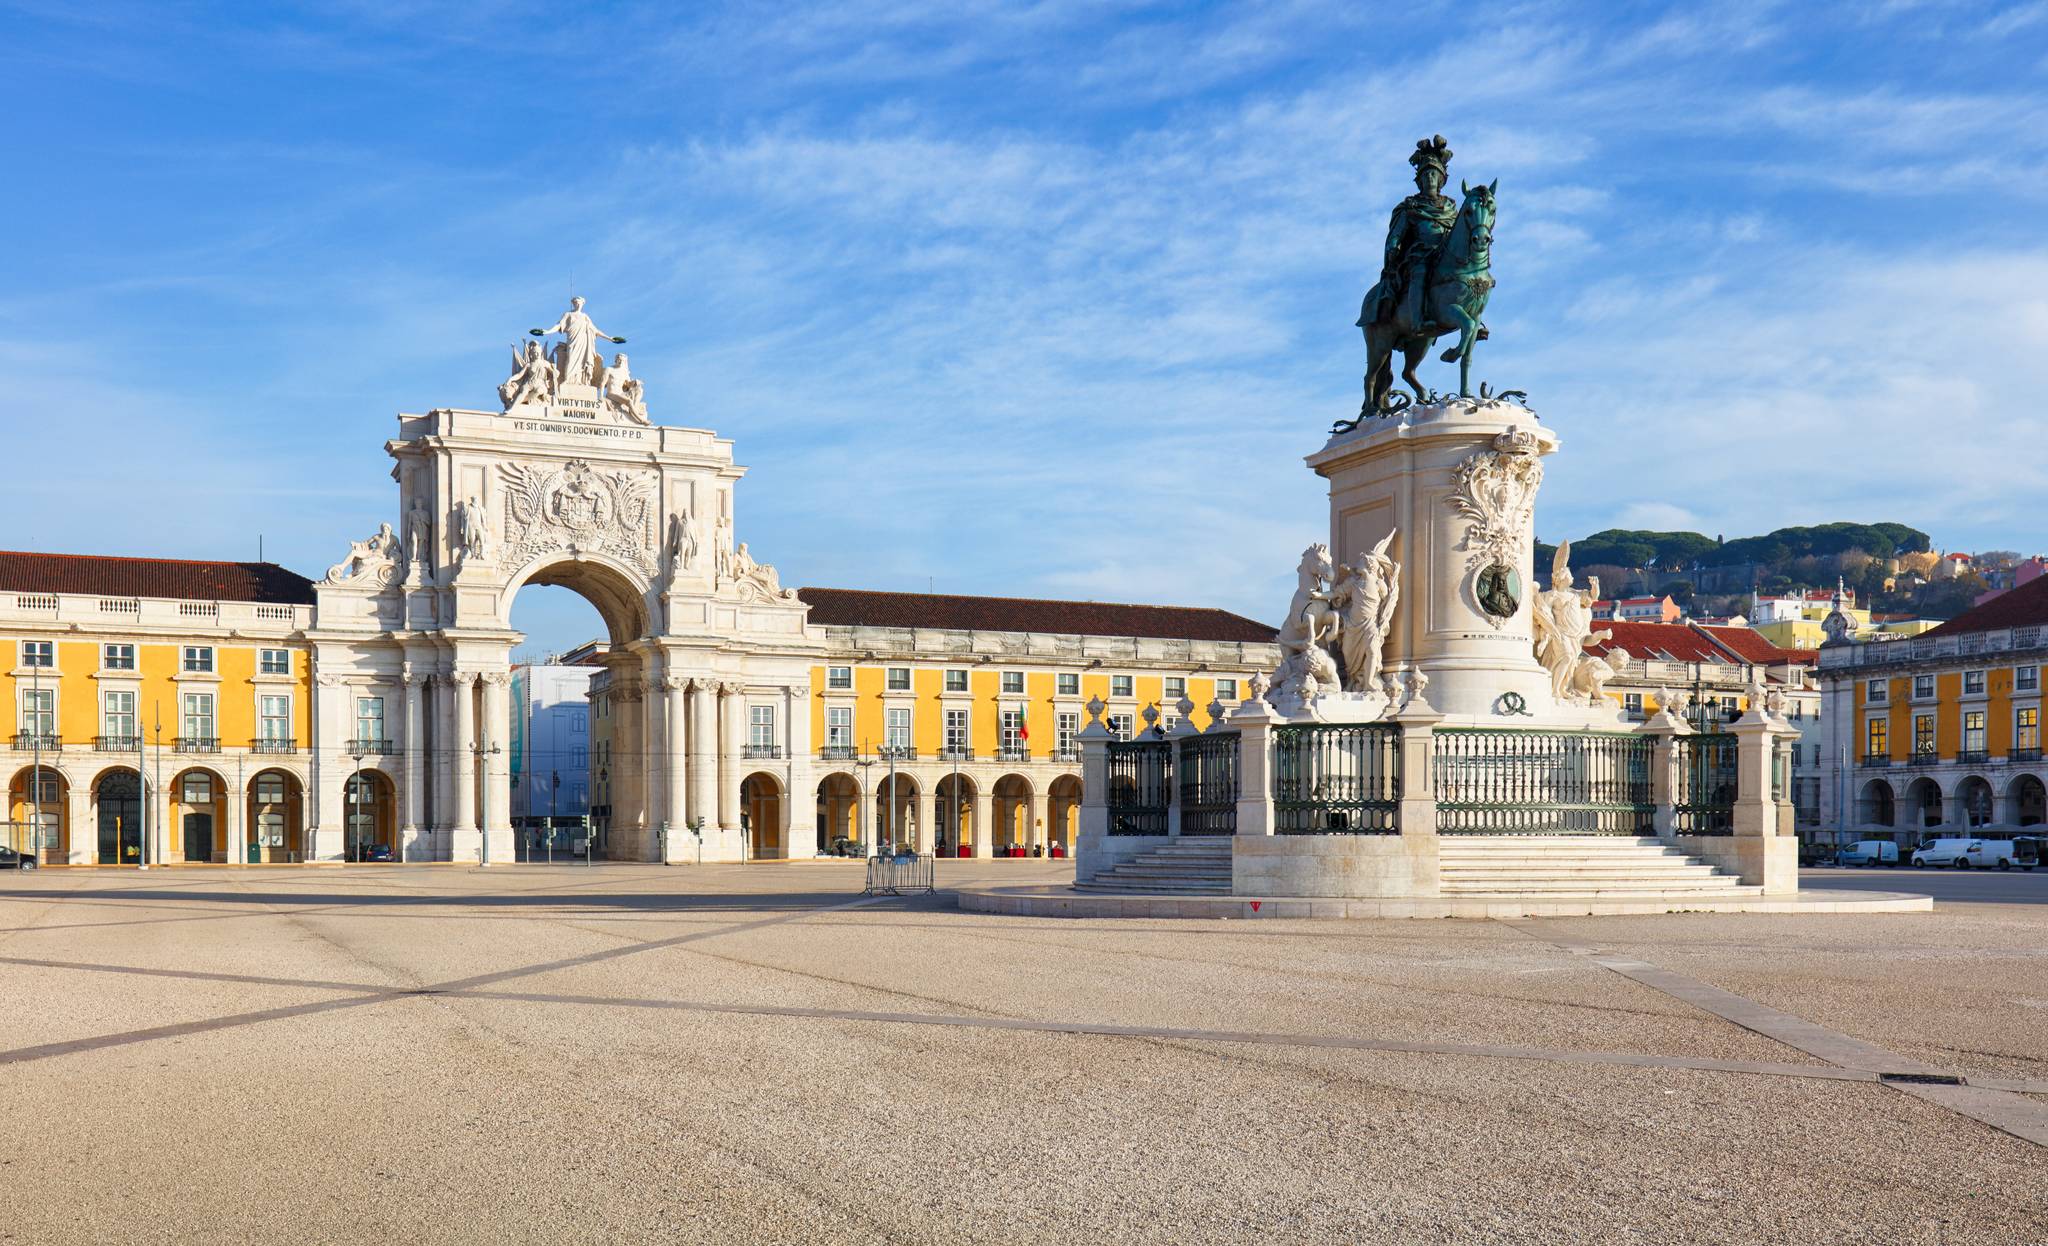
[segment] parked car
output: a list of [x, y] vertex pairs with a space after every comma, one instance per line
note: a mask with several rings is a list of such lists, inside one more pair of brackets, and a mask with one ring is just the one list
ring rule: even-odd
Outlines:
[[2022, 862], [2013, 841], [1994, 839], [1940, 838], [1923, 844], [1912, 853], [1911, 864], [1929, 866], [1950, 866], [1957, 869], [1984, 868], [2011, 869], [2016, 863], [2031, 871], [2034, 865]]
[[368, 862], [392, 862], [394, 853], [389, 845], [382, 843], [370, 843], [361, 849], [361, 860]]
[[33, 854], [24, 854], [10, 847], [0, 847], [0, 869], [34, 870], [39, 867], [37, 860]]
[[1896, 866], [1901, 862], [1897, 843], [1886, 840], [1863, 840], [1843, 848], [1838, 855], [1838, 863], [1844, 866]]

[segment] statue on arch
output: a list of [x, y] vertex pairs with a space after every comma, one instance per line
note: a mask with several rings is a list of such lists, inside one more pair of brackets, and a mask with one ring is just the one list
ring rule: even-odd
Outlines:
[[465, 565], [471, 561], [485, 562], [490, 561], [491, 553], [487, 513], [481, 500], [473, 496], [456, 504], [456, 530], [459, 536], [458, 560]]
[[570, 310], [562, 315], [554, 325], [544, 329], [536, 328], [529, 331], [536, 339], [559, 333], [563, 339], [554, 347], [553, 358], [558, 385], [598, 386], [604, 366], [597, 344], [600, 340], [624, 345], [626, 338], [604, 334], [583, 310], [586, 301], [581, 297], [572, 297]]
[[610, 366], [604, 370], [603, 393], [608, 406], [616, 412], [637, 423], [644, 425], [649, 424], [644, 396], [644, 384], [630, 373], [629, 361], [626, 353], [618, 352]]
[[505, 410], [527, 403], [546, 403], [555, 396], [557, 377], [556, 364], [544, 353], [538, 341], [528, 341], [523, 348], [514, 345], [511, 376], [497, 388]]

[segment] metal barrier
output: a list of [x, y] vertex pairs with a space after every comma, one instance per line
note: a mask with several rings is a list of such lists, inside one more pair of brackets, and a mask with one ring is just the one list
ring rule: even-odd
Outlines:
[[1167, 835], [1168, 810], [1173, 768], [1172, 745], [1164, 740], [1112, 741], [1107, 748], [1108, 776], [1107, 810], [1109, 835]]
[[1236, 807], [1239, 796], [1239, 733], [1232, 731], [1219, 731], [1197, 736], [1182, 737], [1178, 741], [1178, 756], [1175, 762], [1179, 782], [1180, 832], [1182, 836], [1207, 836], [1234, 835], [1236, 828]]
[[1277, 727], [1273, 733], [1275, 764], [1273, 784], [1275, 831], [1280, 834], [1393, 834], [1399, 831], [1400, 776], [1399, 771], [1400, 728], [1393, 724], [1340, 725], [1319, 724]]
[[1682, 835], [1726, 835], [1732, 832], [1732, 812], [1738, 793], [1737, 740], [1731, 733], [1683, 735], [1674, 739], [1676, 768], [1673, 807], [1673, 831]]
[[868, 858], [864, 894], [898, 896], [910, 894], [927, 894], [935, 891], [935, 863], [932, 855], [883, 856]]
[[1485, 728], [1437, 729], [1432, 742], [1439, 833], [1498, 835], [1597, 834], [1644, 836], [1654, 834], [1655, 808], [1651, 783], [1652, 738], [1631, 733], [1571, 732]]

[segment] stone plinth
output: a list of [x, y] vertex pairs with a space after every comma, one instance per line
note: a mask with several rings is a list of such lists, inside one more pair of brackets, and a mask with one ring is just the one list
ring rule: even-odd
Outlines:
[[[1384, 652], [1387, 669], [1418, 668], [1428, 676], [1428, 699], [1452, 726], [1477, 722], [1500, 726], [1618, 726], [1615, 708], [1560, 705], [1552, 696], [1550, 675], [1535, 658], [1530, 604], [1538, 586], [1532, 564], [1533, 510], [1544, 457], [1556, 451], [1560, 439], [1524, 406], [1500, 401], [1453, 400], [1370, 422], [1333, 438], [1306, 463], [1329, 482], [1332, 556], [1351, 563], [1393, 530], [1391, 554], [1399, 564], [1400, 605]], [[1512, 590], [1513, 610], [1504, 613], [1501, 586]], [[1494, 592], [1481, 599], [1490, 568]]]
[[1232, 891], [1234, 895], [1354, 898], [1435, 896], [1439, 894], [1439, 841], [1436, 835], [1325, 834], [1276, 836], [1237, 836], [1233, 845]]

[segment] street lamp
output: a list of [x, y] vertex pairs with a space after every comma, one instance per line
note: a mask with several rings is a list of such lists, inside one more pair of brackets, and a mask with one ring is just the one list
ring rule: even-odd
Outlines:
[[358, 861], [361, 855], [360, 835], [358, 825], [362, 800], [362, 790], [361, 777], [363, 760], [366, 755], [365, 741], [360, 738], [351, 741], [351, 752], [355, 764], [350, 790], [344, 803], [347, 822], [345, 837], [349, 861]]
[[866, 806], [868, 769], [878, 763], [877, 759], [866, 751], [872, 742], [864, 742], [863, 752], [856, 754], [852, 761], [861, 774], [861, 827], [870, 843], [870, 855], [879, 855], [879, 846], [878, 837], [872, 834], [873, 828], [865, 826], [869, 813]]
[[489, 864], [489, 797], [492, 785], [485, 757], [499, 754], [503, 750], [496, 744], [486, 745], [480, 740], [470, 744], [476, 766], [483, 769], [482, 800], [479, 820], [481, 833], [480, 868], [486, 868]]

